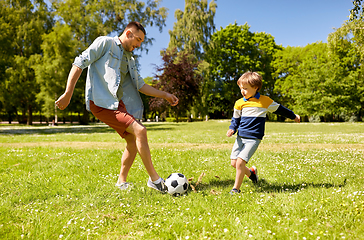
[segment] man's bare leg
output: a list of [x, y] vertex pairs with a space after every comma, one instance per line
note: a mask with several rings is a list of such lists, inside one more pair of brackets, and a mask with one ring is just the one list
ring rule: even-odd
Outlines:
[[138, 121], [134, 121], [126, 130], [128, 132], [132, 134], [135, 138], [135, 140], [136, 148], [140, 156], [149, 176], [150, 176], [151, 180], [154, 181], [158, 180], [160, 178], [155, 169], [152, 163], [151, 157], [150, 150], [147, 138], [147, 131], [145, 127], [140, 123]]
[[120, 184], [126, 182], [127, 176], [132, 165], [135, 159], [137, 153], [136, 140], [134, 135], [130, 134], [125, 137], [125, 139], [127, 144], [121, 159], [121, 168], [119, 177], [117, 185], [118, 184]]

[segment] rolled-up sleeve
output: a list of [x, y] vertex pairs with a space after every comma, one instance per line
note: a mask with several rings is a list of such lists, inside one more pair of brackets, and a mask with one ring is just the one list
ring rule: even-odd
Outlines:
[[141, 87], [143, 87], [143, 86], [145, 83], [142, 77], [138, 75], [137, 86], [138, 91]]
[[77, 57], [75, 59], [73, 63], [73, 65], [75, 65], [83, 69], [87, 68], [88, 66], [99, 59], [104, 54], [106, 47], [105, 49], [105, 44], [107, 44], [107, 40], [106, 42], [105, 39], [106, 38], [98, 37], [90, 46]]

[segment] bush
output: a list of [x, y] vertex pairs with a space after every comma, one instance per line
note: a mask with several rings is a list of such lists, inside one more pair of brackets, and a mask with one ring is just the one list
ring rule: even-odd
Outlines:
[[316, 123], [321, 122], [321, 120], [320, 116], [316, 115], [311, 116], [309, 118], [309, 122]]

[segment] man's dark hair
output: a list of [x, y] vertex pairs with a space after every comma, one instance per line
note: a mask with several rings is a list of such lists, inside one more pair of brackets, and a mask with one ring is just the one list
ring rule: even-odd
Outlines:
[[128, 28], [132, 28], [134, 27], [139, 30], [143, 32], [145, 36], [146, 34], [146, 32], [142, 24], [138, 22], [134, 21], [132, 22], [131, 22], [125, 27]]

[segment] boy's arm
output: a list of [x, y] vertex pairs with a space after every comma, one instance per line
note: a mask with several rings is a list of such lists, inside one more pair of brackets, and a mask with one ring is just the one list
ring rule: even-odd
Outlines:
[[300, 116], [295, 114], [293, 111], [281, 105], [279, 105], [277, 109], [274, 113], [277, 114], [281, 115], [292, 120], [293, 120], [298, 123], [300, 122]]
[[300, 116], [296, 114], [296, 118], [294, 120], [295, 122], [300, 123]]
[[226, 134], [227, 137], [231, 137], [234, 133], [234, 130], [233, 129], [229, 129]]
[[234, 107], [234, 111], [230, 126], [229, 125], [229, 130], [227, 131], [226, 136], [231, 137], [234, 133], [235, 135], [235, 133], [238, 128], [240, 122], [241, 116], [241, 110], [239, 110], [235, 108]]
[[145, 84], [138, 90], [142, 93], [150, 96], [162, 98], [168, 101], [172, 106], [176, 106], [177, 105], [179, 100], [175, 95], [168, 93], [164, 91], [159, 90], [147, 84]]

